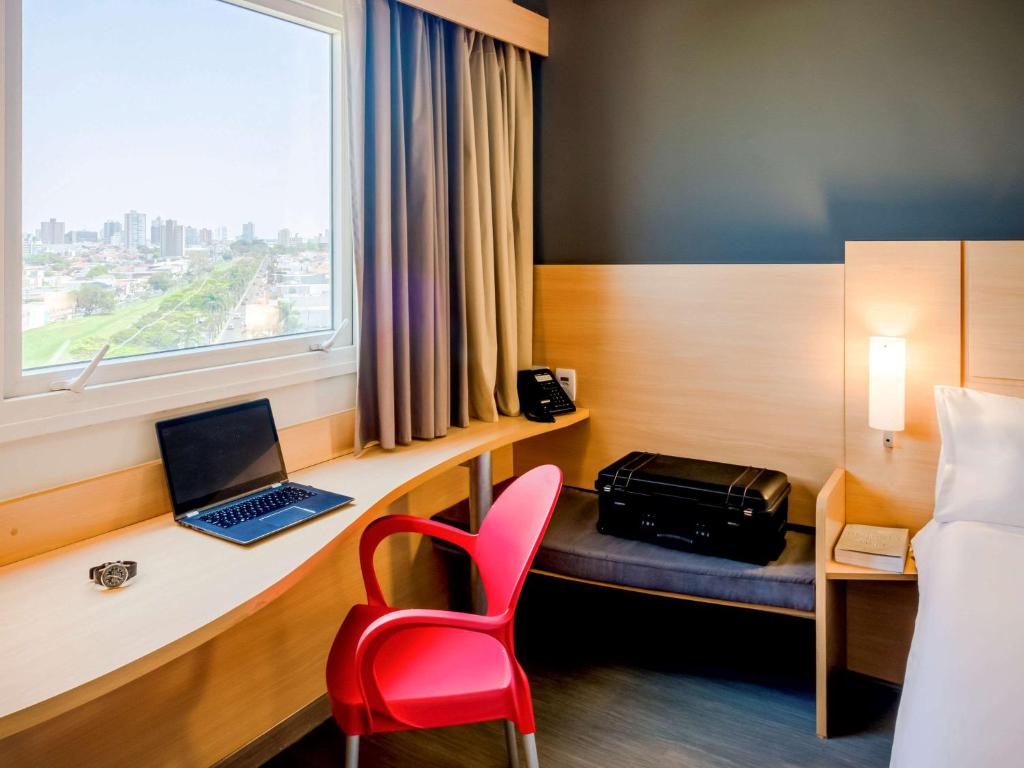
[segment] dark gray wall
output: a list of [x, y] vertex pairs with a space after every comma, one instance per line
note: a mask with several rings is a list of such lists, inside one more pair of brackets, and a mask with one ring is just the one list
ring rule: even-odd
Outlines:
[[538, 161], [538, 261], [544, 263], [761, 262], [841, 262], [844, 239], [1024, 239], [1024, 1], [1013, 0], [548, 0], [552, 54], [541, 66]]

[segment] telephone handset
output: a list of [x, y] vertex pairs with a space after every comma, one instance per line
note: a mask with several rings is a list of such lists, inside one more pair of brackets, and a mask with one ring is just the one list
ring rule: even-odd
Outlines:
[[517, 375], [517, 386], [522, 414], [529, 420], [541, 422], [554, 422], [554, 415], [573, 412], [577, 409], [550, 369], [539, 368], [519, 371]]

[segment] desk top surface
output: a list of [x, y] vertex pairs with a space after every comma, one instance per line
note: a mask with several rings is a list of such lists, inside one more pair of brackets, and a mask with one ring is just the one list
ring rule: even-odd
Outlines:
[[[505, 416], [497, 423], [476, 422], [439, 440], [419, 442], [390, 452], [372, 448], [359, 457], [344, 456], [292, 474], [291, 480], [356, 497], [353, 504], [245, 548], [181, 527], [167, 514], [0, 568], [0, 738], [50, 718], [101, 695], [194, 648], [263, 607], [295, 583], [362, 521], [378, 516], [393, 502], [416, 486], [484, 452], [585, 421], [590, 414], [582, 408], [548, 425]], [[122, 589], [105, 590], [87, 581], [89, 567], [118, 558], [139, 561], [139, 576]]]

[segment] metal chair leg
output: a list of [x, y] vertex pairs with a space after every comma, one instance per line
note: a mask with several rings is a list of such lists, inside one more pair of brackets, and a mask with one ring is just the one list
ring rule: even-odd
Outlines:
[[517, 739], [517, 734], [514, 722], [506, 720], [505, 725], [506, 744], [507, 748], [509, 768], [519, 768], [518, 750]]
[[527, 768], [539, 768], [539, 763], [537, 751], [535, 733], [523, 734], [523, 739], [526, 757]]
[[359, 754], [359, 736], [347, 736], [345, 748], [345, 768], [358, 768]]

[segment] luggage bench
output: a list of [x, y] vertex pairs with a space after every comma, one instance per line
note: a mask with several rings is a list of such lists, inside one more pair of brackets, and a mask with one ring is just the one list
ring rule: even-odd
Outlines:
[[[765, 566], [679, 551], [641, 542], [601, 534], [596, 529], [598, 502], [596, 493], [565, 486], [532, 568], [538, 574], [602, 586], [665, 596], [773, 612], [813, 619], [815, 604], [815, 550], [813, 533], [788, 530], [786, 547], [780, 558]], [[463, 528], [467, 527], [468, 509], [464, 504], [438, 514], [435, 519]]]

